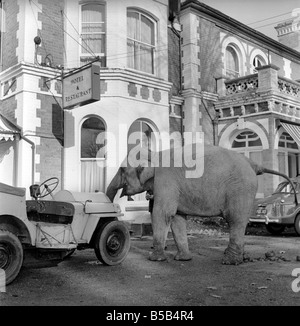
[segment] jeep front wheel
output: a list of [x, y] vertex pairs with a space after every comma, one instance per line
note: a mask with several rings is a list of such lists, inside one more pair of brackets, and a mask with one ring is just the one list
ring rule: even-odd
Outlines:
[[23, 249], [22, 245], [20, 241], [16, 235], [6, 230], [0, 230], [0, 269], [4, 270], [6, 283], [7, 284], [11, 283], [18, 275], [23, 263]]
[[298, 236], [300, 236], [300, 214], [298, 214], [295, 220], [294, 224], [294, 228]]
[[126, 257], [129, 251], [130, 247], [130, 234], [128, 229], [125, 224], [119, 221], [114, 221], [108, 223], [101, 227], [96, 236], [95, 243], [95, 253], [100, 262], [106, 265], [116, 265], [121, 263]]

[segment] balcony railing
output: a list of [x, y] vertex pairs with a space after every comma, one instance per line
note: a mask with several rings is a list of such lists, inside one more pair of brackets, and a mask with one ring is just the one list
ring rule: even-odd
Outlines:
[[254, 75], [249, 75], [247, 76], [229, 80], [225, 82], [226, 94], [226, 95], [230, 95], [249, 91], [256, 90], [258, 87], [258, 74], [252, 74]]
[[269, 65], [263, 67], [257, 68], [258, 73], [242, 77], [229, 80], [225, 77], [221, 77], [217, 79], [219, 99], [214, 106], [218, 112], [220, 118], [228, 118], [246, 115], [259, 114], [270, 112], [274, 112], [283, 115], [288, 116], [293, 119], [300, 119], [300, 83], [278, 75], [279, 68], [273, 65]]
[[278, 88], [280, 92], [288, 95], [293, 96], [300, 98], [300, 84], [296, 82], [290, 80], [283, 77], [278, 77]]

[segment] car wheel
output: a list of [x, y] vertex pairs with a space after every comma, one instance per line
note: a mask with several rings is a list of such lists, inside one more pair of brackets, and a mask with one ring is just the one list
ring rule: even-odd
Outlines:
[[0, 230], [0, 269], [4, 270], [5, 274], [6, 284], [13, 282], [18, 275], [23, 263], [23, 249], [22, 245], [20, 241], [16, 235], [6, 230]]
[[274, 235], [278, 235], [282, 233], [285, 229], [285, 226], [278, 224], [266, 224], [266, 228], [268, 232]]
[[95, 253], [100, 262], [106, 265], [116, 265], [121, 263], [126, 257], [129, 251], [130, 247], [130, 236], [129, 231], [125, 224], [119, 221], [114, 221], [106, 224], [99, 230], [96, 236], [95, 243]]
[[299, 213], [296, 217], [294, 224], [294, 227], [297, 234], [298, 235], [300, 236], [300, 215]]

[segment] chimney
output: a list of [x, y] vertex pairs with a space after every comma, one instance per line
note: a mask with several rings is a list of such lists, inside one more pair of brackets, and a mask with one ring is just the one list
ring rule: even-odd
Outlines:
[[300, 8], [295, 8], [292, 12], [291, 18], [286, 20], [285, 22], [278, 24], [275, 28], [277, 32], [278, 40], [280, 42], [283, 44], [300, 52]]

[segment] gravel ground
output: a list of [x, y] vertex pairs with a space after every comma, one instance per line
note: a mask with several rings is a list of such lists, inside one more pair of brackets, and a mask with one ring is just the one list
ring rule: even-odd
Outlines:
[[[185, 262], [174, 261], [176, 246], [170, 233], [167, 242], [167, 262], [154, 262], [147, 260], [152, 244], [152, 237], [148, 236], [132, 238], [130, 253], [122, 264], [111, 267], [103, 266], [96, 258], [93, 249], [77, 251], [72, 256], [55, 267], [49, 268], [23, 268], [19, 276], [7, 289], [6, 293], [0, 293], [0, 306], [88, 306], [109, 307], [132, 306], [154, 307], [194, 307], [199, 313], [199, 306], [300, 306], [300, 279], [291, 273], [300, 267], [300, 262], [296, 259], [300, 254], [299, 239], [292, 230], [285, 232], [281, 237], [268, 235], [263, 227], [247, 227], [244, 246], [250, 258], [239, 266], [221, 265], [223, 253], [228, 243], [228, 228], [222, 219], [202, 219], [188, 218], [188, 237], [192, 260]], [[103, 308], [99, 313], [99, 322], [102, 318]]]

